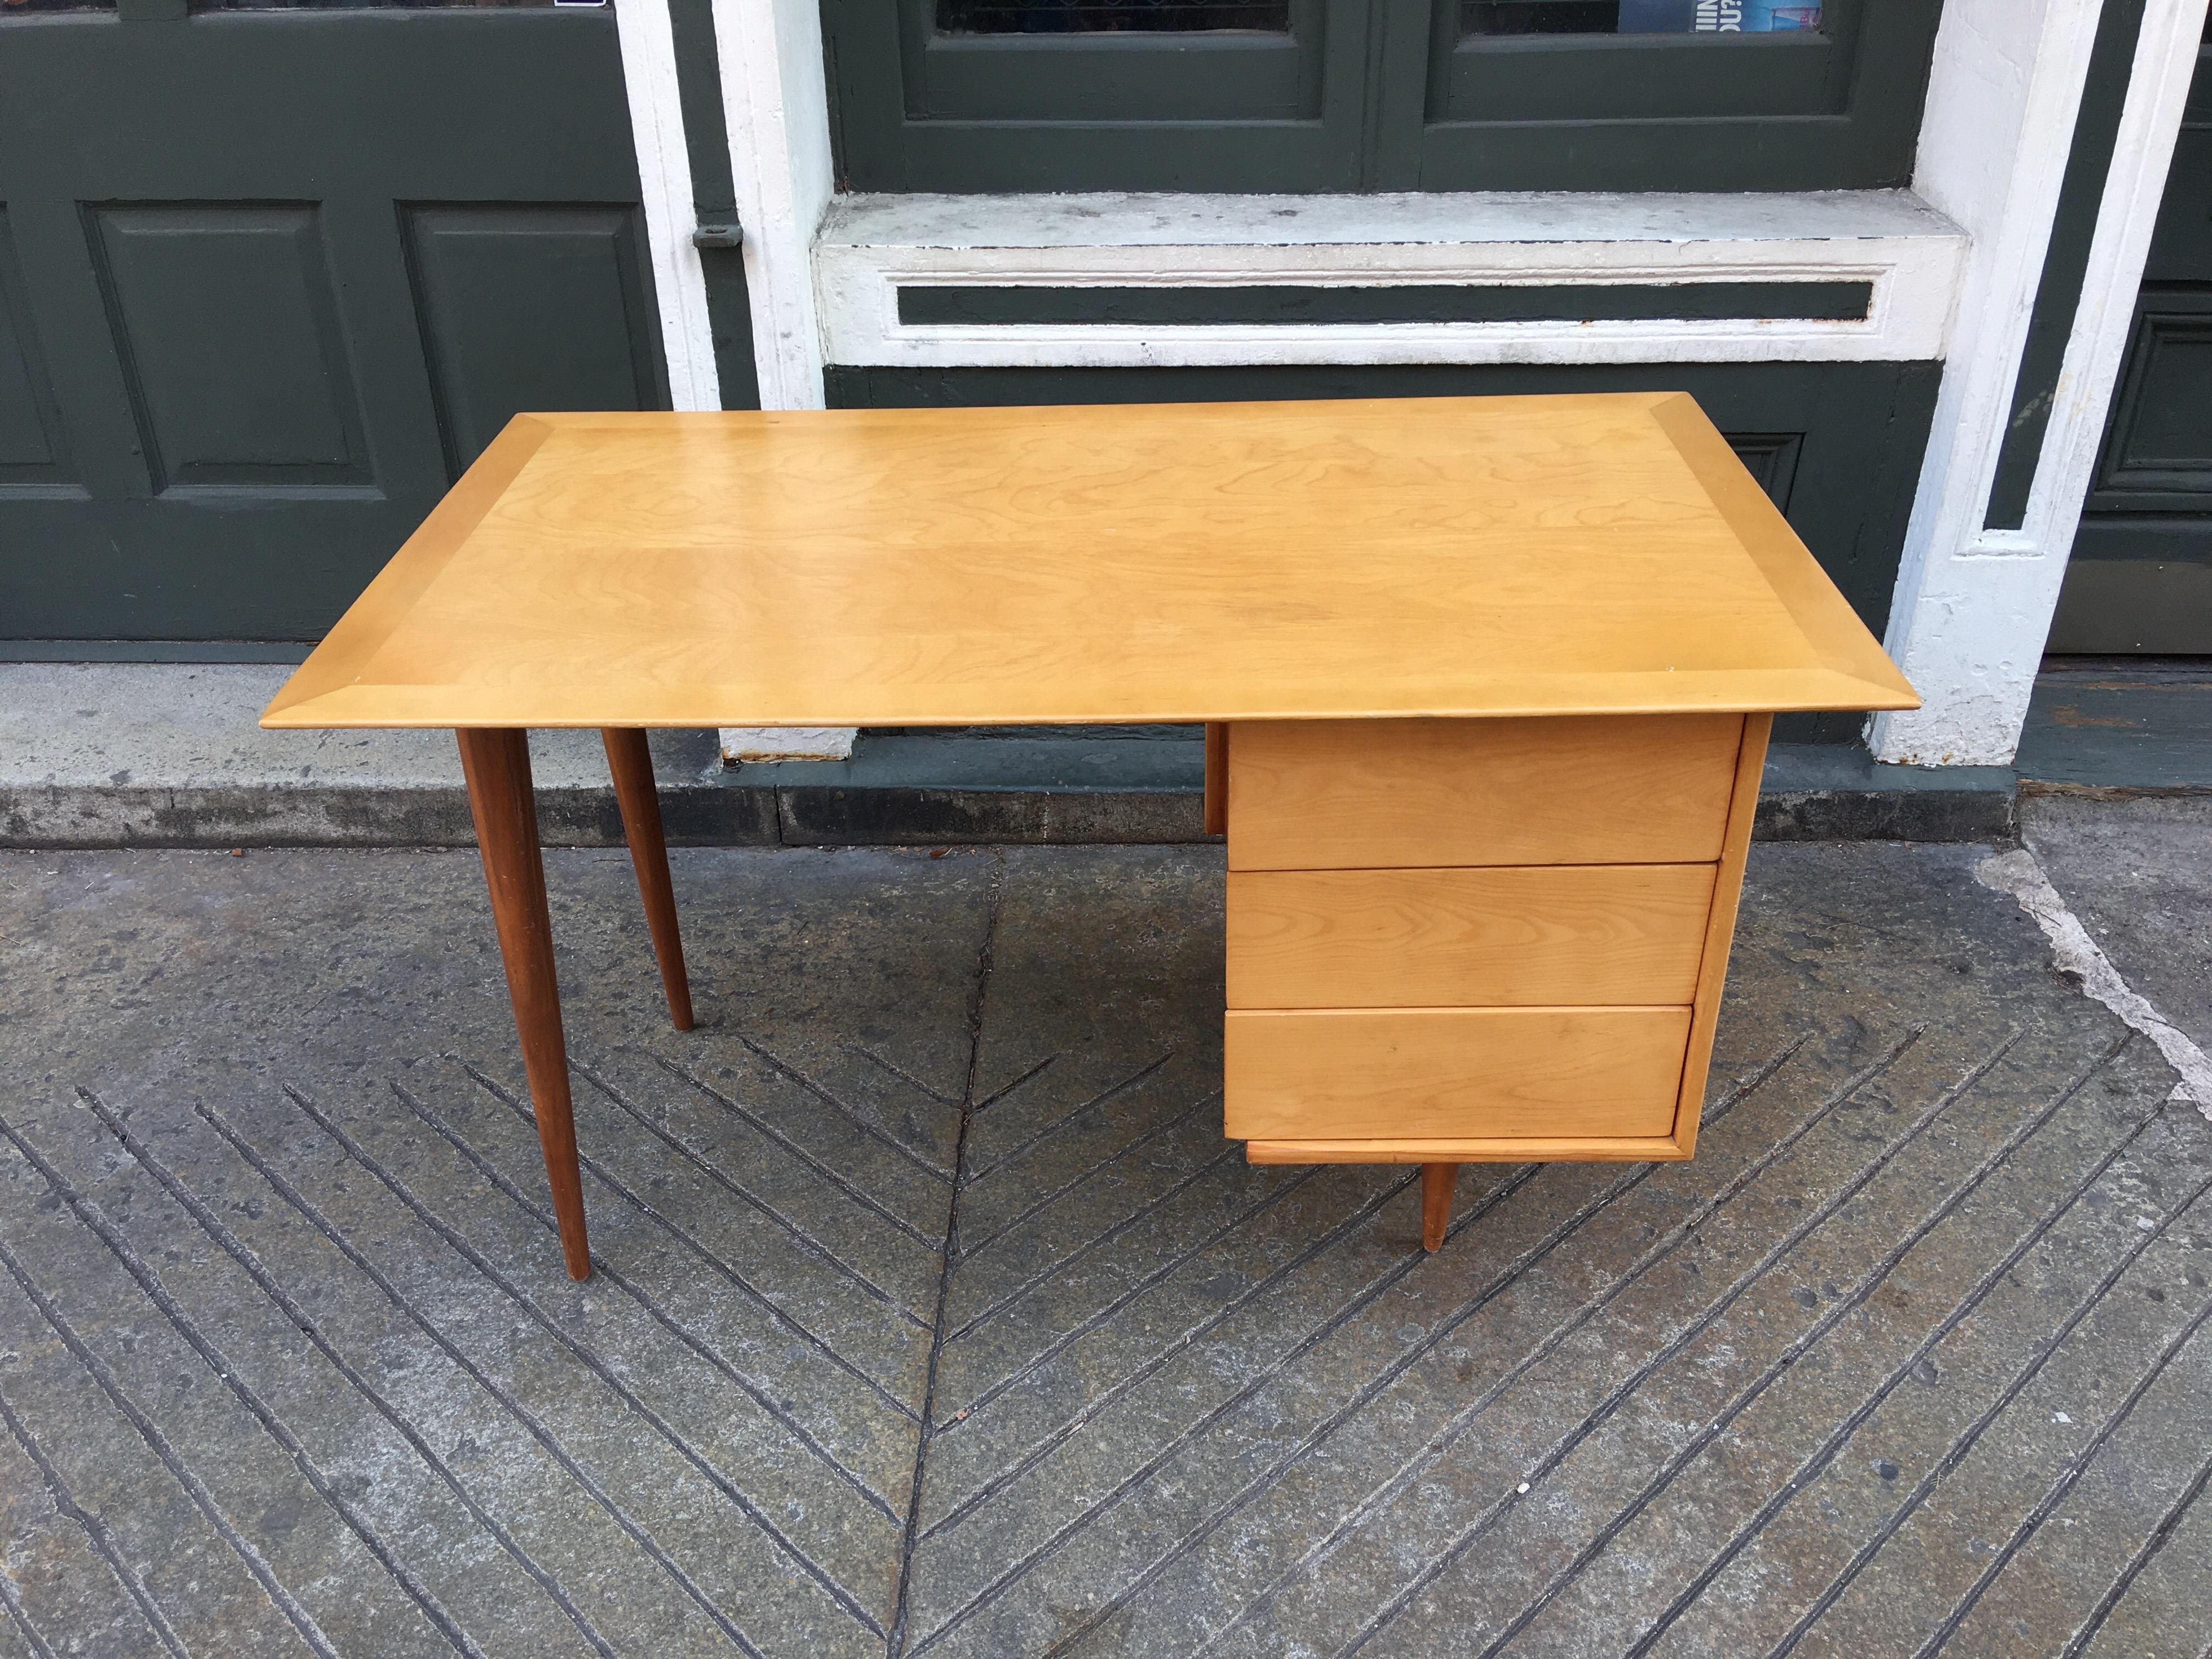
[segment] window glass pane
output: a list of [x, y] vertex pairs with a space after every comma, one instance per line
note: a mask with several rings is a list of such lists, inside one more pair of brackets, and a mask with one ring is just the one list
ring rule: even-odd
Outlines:
[[1461, 0], [1461, 31], [1465, 34], [1760, 33], [1818, 30], [1823, 8], [1818, 0]]
[[[189, 11], [195, 13], [208, 11], [341, 10], [380, 9], [494, 8], [540, 7], [548, 5], [602, 7], [612, 4], [614, 0], [186, 0]], [[80, 11], [115, 12], [118, 0], [0, 0], [0, 20], [26, 14]]]
[[1043, 3], [1011, 3], [1006, 0], [936, 0], [936, 28], [944, 33], [998, 34], [1063, 33], [1181, 32], [1235, 30], [1287, 33], [1290, 27], [1289, 0], [1252, 0], [1246, 3], [1206, 3], [1200, 0], [1043, 0]]
[[611, 5], [613, 0], [186, 0], [191, 12], [213, 11], [353, 10], [404, 9], [419, 9], [543, 7], [550, 5], [602, 7]]

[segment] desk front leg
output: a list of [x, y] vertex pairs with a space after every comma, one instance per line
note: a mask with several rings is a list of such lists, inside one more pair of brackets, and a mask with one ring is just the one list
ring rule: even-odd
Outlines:
[[461, 729], [456, 732], [568, 1272], [573, 1279], [586, 1279], [591, 1273], [568, 1066], [526, 736], [521, 729]]

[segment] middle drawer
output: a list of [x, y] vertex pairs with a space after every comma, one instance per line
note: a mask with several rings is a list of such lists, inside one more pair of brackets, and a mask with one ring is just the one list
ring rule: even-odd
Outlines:
[[1226, 1001], [1231, 1010], [1482, 1006], [1686, 1005], [1693, 1000], [1717, 867], [1699, 864], [1231, 872], [1227, 887]]

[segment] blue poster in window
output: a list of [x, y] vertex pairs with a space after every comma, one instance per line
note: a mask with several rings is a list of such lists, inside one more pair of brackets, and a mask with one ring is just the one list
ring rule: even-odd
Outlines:
[[1755, 33], [1818, 30], [1822, 9], [1817, 0], [1620, 0], [1618, 29], [1620, 33]]

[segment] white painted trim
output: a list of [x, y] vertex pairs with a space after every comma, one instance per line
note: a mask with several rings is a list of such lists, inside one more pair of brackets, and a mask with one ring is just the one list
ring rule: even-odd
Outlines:
[[[826, 82], [818, 0], [713, 0], [712, 9], [750, 307], [761, 407], [767, 409], [815, 409], [823, 406], [823, 355], [812, 266], [812, 241], [834, 190]], [[793, 730], [745, 726], [721, 730], [725, 762], [843, 757], [850, 755], [854, 732], [849, 728]]]
[[[1966, 247], [1958, 227], [1905, 192], [1828, 192], [1784, 196], [1476, 194], [1281, 197], [1232, 196], [846, 197], [832, 204], [816, 246], [821, 306], [830, 362], [868, 365], [1105, 366], [1923, 360], [1943, 356]], [[1852, 322], [1778, 319], [1272, 325], [911, 325], [897, 318], [902, 284], [1189, 287], [1274, 283], [1367, 288], [1423, 283], [1518, 286], [1864, 281], [1874, 288], [1868, 318]]]
[[696, 218], [692, 175], [680, 104], [672, 30], [667, 0], [622, 0], [616, 19], [641, 193], [641, 201], [672, 408], [678, 410], [714, 410], [722, 407], [703, 270], [693, 238]]
[[823, 407], [823, 350], [811, 267], [811, 242], [833, 191], [832, 163], [818, 0], [714, 0], [713, 9], [736, 201], [740, 221], [762, 405], [774, 410]]
[[[2094, 37], [2098, 0], [2044, 0], [2041, 33], [2017, 92], [2006, 94], [2004, 70], [2019, 58], [1993, 48], [1997, 31], [2037, 9], [2017, 0], [1951, 0], [1943, 22], [1922, 149], [1920, 190], [1979, 234], [1893, 604], [1888, 648], [1925, 699], [1921, 711], [1875, 717], [1869, 738], [1878, 760], [1917, 764], [2009, 764], [2015, 750], [2106, 416], [2203, 30], [2207, 0], [2148, 0], [2084, 284], [2023, 526], [2015, 531], [1983, 529]], [[1994, 156], [2017, 155], [2008, 179], [1975, 176], [1975, 161], [1948, 151], [1968, 138]], [[2002, 96], [2014, 105], [2003, 128], [1997, 125]]]

